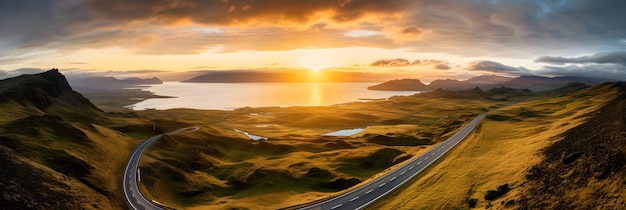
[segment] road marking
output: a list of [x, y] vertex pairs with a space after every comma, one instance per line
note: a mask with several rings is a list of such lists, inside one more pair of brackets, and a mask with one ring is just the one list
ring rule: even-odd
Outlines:
[[417, 163], [417, 165], [421, 164], [423, 161], [421, 161]]
[[396, 177], [394, 177], [389, 180], [392, 181], [396, 179]]
[[368, 194], [372, 192], [374, 190], [372, 189], [368, 191], [364, 194]]
[[412, 166], [408, 169], [411, 170], [415, 167], [413, 166]]
[[405, 172], [407, 171], [404, 171], [399, 174], [401, 175], [405, 174]]
[[382, 183], [384, 184], [380, 184], [379, 187], [381, 187], [385, 185], [387, 183]]
[[350, 199], [350, 202], [352, 202], [358, 199], [360, 197], [357, 197]]
[[425, 160], [428, 160], [429, 157], [425, 157]]
[[330, 209], [335, 209], [340, 207], [343, 205], [341, 204], [338, 205], [333, 207]]

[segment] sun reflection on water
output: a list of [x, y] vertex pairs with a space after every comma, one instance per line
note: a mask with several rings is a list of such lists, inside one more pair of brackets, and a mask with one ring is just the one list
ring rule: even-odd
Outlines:
[[318, 83], [311, 83], [310, 94], [309, 100], [312, 105], [316, 106], [323, 105], [323, 96]]

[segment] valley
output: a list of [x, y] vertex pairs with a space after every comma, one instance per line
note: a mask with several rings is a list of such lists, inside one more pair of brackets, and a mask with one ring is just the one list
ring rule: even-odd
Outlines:
[[[36, 182], [29, 179], [18, 181], [11, 177], [4, 177], [7, 193], [19, 195], [5, 198], [16, 207], [30, 204], [62, 208], [114, 209], [125, 208], [121, 186], [123, 170], [132, 150], [144, 139], [181, 128], [197, 126], [197, 131], [164, 136], [146, 149], [139, 163], [139, 188], [145, 197], [168, 207], [192, 209], [277, 209], [329, 198], [365, 184], [426, 152], [454, 134], [482, 112], [492, 111], [466, 140], [406, 185], [384, 197], [381, 202], [374, 203], [372, 209], [406, 206], [448, 208], [471, 207], [499, 207], [532, 204], [539, 190], [550, 190], [534, 183], [544, 175], [531, 175], [531, 170], [544, 170], [540, 151], [587, 121], [601, 107], [620, 98], [622, 83], [609, 83], [592, 87], [574, 83], [549, 92], [539, 93], [501, 87], [484, 91], [478, 88], [459, 91], [438, 90], [410, 96], [397, 96], [387, 100], [349, 103], [323, 107], [275, 107], [241, 108], [230, 111], [181, 109], [136, 111], [123, 113], [101, 111], [69, 86], [58, 72], [50, 71], [42, 74], [2, 81], [0, 90], [6, 100], [1, 104], [8, 112], [3, 113], [1, 126], [3, 134], [1, 143], [6, 164], [21, 164], [6, 174], [20, 174], [26, 171], [41, 170], [40, 196], [27, 196], [22, 188]], [[366, 127], [362, 132], [345, 137], [321, 136], [332, 131]], [[482, 199], [487, 192], [507, 184], [505, 195]], [[49, 194], [72, 198], [71, 202], [46, 199]], [[267, 137], [267, 140], [254, 140], [239, 131], [247, 131], [250, 135]], [[599, 177], [620, 173], [618, 167]], [[449, 199], [438, 199], [443, 192]], [[23, 92], [36, 97], [22, 97]], [[17, 93], [13, 87], [21, 87]]]

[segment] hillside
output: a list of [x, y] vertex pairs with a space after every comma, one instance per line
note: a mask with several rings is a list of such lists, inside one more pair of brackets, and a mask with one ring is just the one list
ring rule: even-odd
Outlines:
[[[444, 209], [474, 207], [500, 208], [510, 206], [537, 208], [583, 208], [587, 205], [623, 209], [624, 155], [624, 118], [626, 91], [624, 83], [609, 83], [592, 87], [579, 83], [572, 83], [551, 92], [539, 94], [529, 90], [500, 87], [483, 90], [479, 88], [458, 91], [440, 90], [404, 97], [393, 97], [388, 100], [363, 103], [358, 102], [327, 107], [245, 108], [229, 111], [205, 111], [182, 109], [159, 111], [153, 110], [123, 114], [103, 112], [74, 90], [57, 70], [52, 70], [44, 73], [0, 80], [0, 140], [0, 189], [0, 205], [7, 209], [125, 209], [125, 205], [120, 188], [120, 179], [128, 157], [135, 145], [145, 138], [162, 132], [193, 125], [202, 128], [196, 132], [166, 136], [150, 147], [141, 161], [141, 188], [147, 197], [170, 206], [184, 208], [254, 209], [259, 207], [279, 208], [325, 198], [365, 182], [404, 161], [422, 153], [433, 145], [449, 137], [476, 115], [486, 110], [498, 110], [487, 116], [481, 128], [438, 164], [399, 191], [393, 193], [373, 209], [388, 209], [404, 207]], [[336, 130], [369, 127], [361, 133], [346, 137], [320, 136]], [[269, 141], [252, 141], [236, 129], [267, 137]]]
[[608, 83], [591, 87], [574, 83], [558, 90], [571, 92], [555, 92], [536, 99], [504, 107], [488, 115], [481, 126], [480, 131], [473, 134], [437, 165], [429, 169], [406, 186], [374, 205], [369, 209], [390, 209], [408, 206], [417, 209], [427, 208], [442, 209], [466, 209], [470, 208], [503, 209], [624, 209], [626, 200], [623, 186], [626, 175], [624, 171], [625, 132], [624, 119], [626, 89], [623, 83]]
[[110, 115], [101, 111], [80, 94], [74, 91], [61, 73], [54, 69], [43, 73], [31, 75], [25, 75], [0, 81], [0, 128], [0, 164], [2, 164], [0, 176], [0, 206], [5, 209], [124, 209], [125, 204], [121, 196], [119, 182], [124, 164], [133, 146], [138, 140], [120, 132], [134, 133], [137, 137], [151, 135], [151, 123], [140, 119], [132, 115]]
[[590, 208], [613, 209], [626, 209], [626, 191], [624, 187], [626, 180], [626, 83], [621, 83], [605, 84], [597, 88], [603, 88], [607, 90], [619, 90], [614, 98], [595, 111], [588, 114], [589, 118], [583, 123], [555, 137], [559, 139], [541, 151], [542, 161], [526, 171], [526, 181], [519, 187], [523, 189], [517, 199], [521, 209], [537, 209], [541, 208], [560, 209], [586, 209]]

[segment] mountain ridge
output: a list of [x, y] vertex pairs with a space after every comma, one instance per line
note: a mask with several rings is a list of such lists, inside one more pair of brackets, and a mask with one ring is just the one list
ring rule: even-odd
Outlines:
[[204, 74], [182, 81], [184, 83], [254, 83], [277, 82], [377, 82], [381, 81], [380, 76], [372, 73], [355, 72], [331, 70], [323, 70], [319, 72], [312, 72], [308, 70], [286, 70], [282, 71], [278, 70], [218, 70], [214, 71], [208, 71]]
[[484, 90], [501, 87], [507, 87], [517, 89], [528, 89], [537, 92], [547, 91], [559, 88], [573, 82], [583, 83], [589, 85], [595, 85], [612, 81], [609, 79], [577, 77], [553, 77], [531, 76], [523, 76], [512, 78], [493, 75], [481, 75], [466, 80], [444, 79], [433, 80], [430, 84], [426, 85], [415, 79], [392, 80], [368, 87], [369, 90], [400, 91], [430, 91], [438, 89], [451, 90], [464, 90], [478, 87]]

